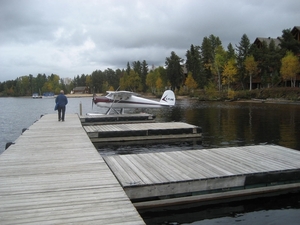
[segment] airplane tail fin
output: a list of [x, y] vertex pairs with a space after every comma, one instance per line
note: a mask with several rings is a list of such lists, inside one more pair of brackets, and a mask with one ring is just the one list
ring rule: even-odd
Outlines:
[[160, 103], [171, 106], [174, 106], [175, 104], [175, 95], [173, 91], [171, 90], [166, 90], [163, 94], [160, 100]]

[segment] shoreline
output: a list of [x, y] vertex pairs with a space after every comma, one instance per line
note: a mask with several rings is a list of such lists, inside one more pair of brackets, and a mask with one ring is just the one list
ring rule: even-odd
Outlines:
[[244, 99], [235, 100], [232, 102], [241, 102], [258, 103], [262, 103], [279, 104], [291, 104], [300, 105], [300, 101], [295, 101], [291, 100], [281, 99], [268, 98], [266, 99], [248, 99], [250, 100]]
[[[247, 99], [219, 100], [202, 100], [205, 102], [214, 102], [218, 101], [223, 102], [234, 102], [257, 103], [263, 103], [282, 104], [291, 104], [300, 105], [300, 101], [296, 101], [279, 98], [278, 99], [274, 98], [261, 99], [257, 99], [253, 98], [254, 99]], [[66, 94], [66, 97], [69, 98], [81, 98], [88, 97], [92, 98], [93, 96], [93, 94]], [[177, 94], [176, 99], [181, 100], [183, 99], [198, 100], [197, 98], [192, 98], [188, 96], [178, 96]], [[160, 99], [155, 96], [150, 94], [145, 94], [147, 95], [140, 95], [143, 97], [151, 99]], [[21, 97], [16, 97], [19, 98], [33, 98], [30, 96], [19, 96]], [[97, 96], [103, 96], [103, 94], [99, 93], [98, 92]], [[57, 97], [55, 96], [52, 98], [54, 99]], [[2, 97], [5, 98], [7, 97]], [[43, 98], [38, 98], [41, 99]]]

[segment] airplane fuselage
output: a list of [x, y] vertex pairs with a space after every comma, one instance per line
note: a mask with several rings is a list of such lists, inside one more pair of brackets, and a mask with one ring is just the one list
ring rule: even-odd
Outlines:
[[94, 101], [97, 106], [108, 108], [152, 108], [169, 107], [168, 103], [164, 104], [153, 100], [147, 99], [132, 95], [132, 96], [122, 99], [124, 98], [118, 98], [112, 99], [108, 98], [105, 96], [97, 97]]

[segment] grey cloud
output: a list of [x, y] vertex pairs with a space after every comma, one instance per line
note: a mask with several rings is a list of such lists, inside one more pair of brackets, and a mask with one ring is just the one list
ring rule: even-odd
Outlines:
[[281, 36], [283, 29], [291, 28], [300, 24], [296, 24], [300, 19], [299, 9], [300, 1], [296, 0], [277, 1], [269, 0], [238, 0], [220, 0], [216, 1], [198, 0], [115, 0], [107, 1], [87, 0], [2, 0], [0, 4], [0, 72], [0, 81], [15, 79], [20, 76], [28, 74], [47, 73], [55, 73], [63, 77], [73, 77], [79, 74], [89, 74], [96, 70], [126, 68], [127, 62], [146, 60], [148, 64], [157, 66], [164, 65], [166, 57], [170, 56], [171, 51], [175, 51], [183, 59], [191, 44], [201, 45], [203, 38], [212, 34], [220, 38], [225, 49], [230, 42], [235, 46], [240, 40], [243, 34], [247, 34], [251, 42], [257, 37], [274, 37]]

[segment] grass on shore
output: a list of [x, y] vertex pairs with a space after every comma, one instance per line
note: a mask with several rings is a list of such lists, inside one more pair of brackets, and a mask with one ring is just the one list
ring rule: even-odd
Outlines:
[[219, 101], [232, 100], [236, 100], [245, 99], [243, 100], [259, 99], [263, 100], [270, 99], [280, 99], [292, 101], [300, 101], [300, 88], [282, 87], [280, 88], [270, 88], [250, 90], [238, 90], [240, 91], [230, 90], [222, 91], [220, 92], [216, 90], [195, 90], [194, 92], [186, 93], [176, 93], [179, 95], [187, 95], [194, 98], [204, 101], [212, 101], [216, 100]]

